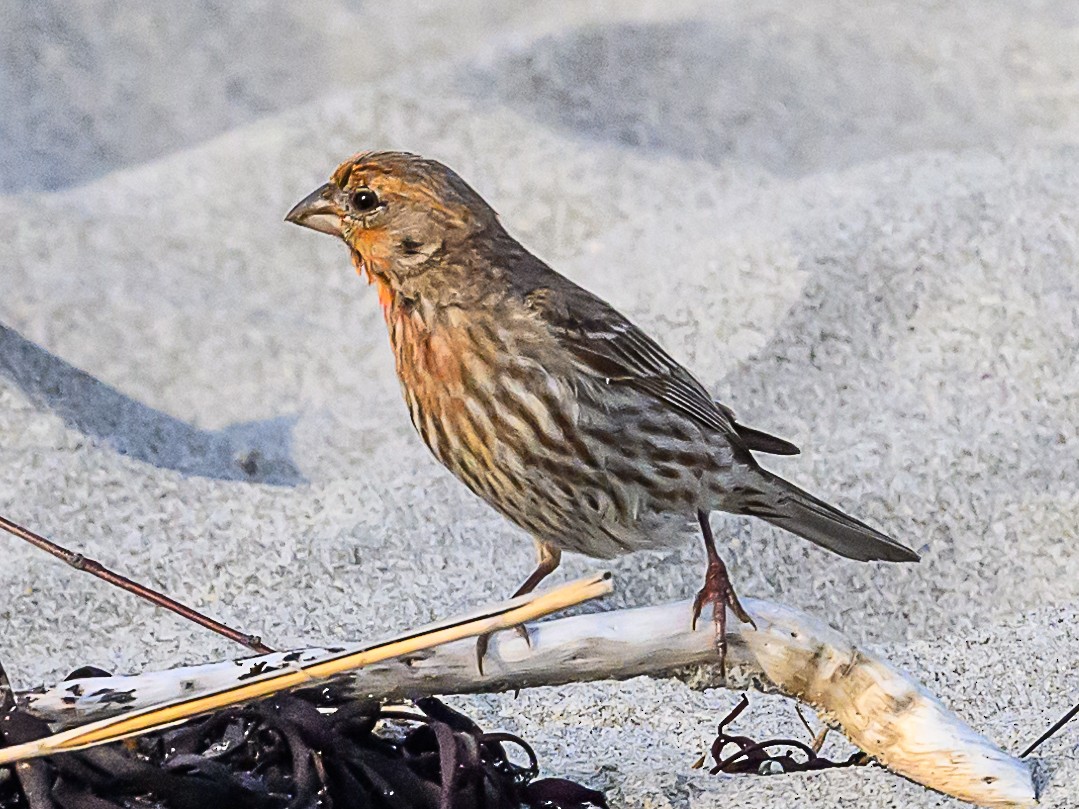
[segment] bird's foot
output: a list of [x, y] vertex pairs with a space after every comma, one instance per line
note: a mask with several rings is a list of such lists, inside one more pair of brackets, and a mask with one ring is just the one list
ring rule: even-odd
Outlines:
[[705, 604], [711, 604], [713, 608], [713, 617], [716, 634], [715, 640], [720, 656], [720, 667], [725, 670], [727, 643], [726, 631], [727, 623], [727, 608], [729, 607], [739, 620], [756, 628], [756, 624], [741, 604], [729, 579], [725, 565], [717, 556], [710, 559], [706, 573], [704, 585], [694, 598], [691, 627], [695, 629]]
[[[477, 669], [482, 677], [484, 673], [483, 663], [487, 653], [490, 639], [494, 633], [487, 633], [477, 637], [476, 650]], [[512, 628], [521, 637], [531, 649], [531, 640], [527, 628], [523, 625], [518, 625]]]

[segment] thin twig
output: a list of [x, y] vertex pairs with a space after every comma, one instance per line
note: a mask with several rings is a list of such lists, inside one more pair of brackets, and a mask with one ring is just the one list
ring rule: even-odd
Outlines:
[[0, 528], [52, 555], [77, 570], [89, 573], [105, 581], [197, 624], [220, 634], [261, 654], [274, 651], [262, 643], [260, 637], [240, 632], [210, 618], [165, 595], [111, 571], [95, 560], [86, 557], [79, 553], [73, 552], [19, 525], [0, 515]]
[[11, 686], [2, 662], [0, 662], [0, 717], [15, 707], [16, 703], [14, 690]]
[[810, 745], [815, 753], [819, 753], [822, 748], [829, 730], [827, 726], [822, 727], [819, 732], [813, 729], [801, 710], [800, 706], [795, 705], [795, 710], [799, 718], [809, 733], [813, 740]]
[[[48, 779], [42, 762], [32, 761], [23, 761], [15, 764], [12, 769], [27, 805], [32, 809], [56, 809], [56, 805], [51, 799]], [[5, 670], [0, 663], [0, 748], [24, 741], [23, 737], [12, 735], [9, 723], [16, 709], [16, 698]]]
[[1072, 708], [1025, 750], [1020, 754], [1020, 758], [1024, 758], [1032, 752], [1039, 746], [1054, 735], [1077, 715], [1079, 715], [1079, 703]]

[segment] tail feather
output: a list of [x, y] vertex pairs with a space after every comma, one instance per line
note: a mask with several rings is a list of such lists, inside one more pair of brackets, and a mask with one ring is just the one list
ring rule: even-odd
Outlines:
[[902, 544], [773, 474], [760, 470], [765, 479], [764, 485], [745, 501], [741, 513], [756, 516], [845, 557], [862, 561], [881, 560], [899, 562], [919, 562], [918, 554]]

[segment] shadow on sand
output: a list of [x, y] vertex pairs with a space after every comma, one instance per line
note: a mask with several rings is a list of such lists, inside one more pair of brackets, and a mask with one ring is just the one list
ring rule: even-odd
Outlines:
[[292, 430], [297, 417], [293, 415], [232, 425], [216, 431], [204, 430], [139, 402], [54, 355], [0, 323], [0, 376], [10, 380], [36, 404], [57, 414], [69, 426], [127, 456], [161, 468], [174, 470], [186, 475], [288, 486], [307, 482], [291, 459]]

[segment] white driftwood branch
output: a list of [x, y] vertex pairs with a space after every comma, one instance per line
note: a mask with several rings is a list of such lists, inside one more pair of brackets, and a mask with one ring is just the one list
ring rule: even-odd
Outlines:
[[[569, 617], [530, 625], [531, 648], [514, 633], [500, 633], [492, 641], [483, 676], [476, 670], [475, 641], [460, 641], [406, 657], [375, 664], [353, 674], [349, 682], [355, 695], [380, 700], [454, 693], [486, 692], [600, 679], [624, 679], [644, 674], [677, 676], [697, 686], [753, 687], [782, 692], [814, 708], [823, 720], [842, 731], [854, 744], [890, 769], [928, 787], [975, 804], [998, 807], [1031, 805], [1036, 796], [1028, 767], [967, 726], [918, 683], [869, 652], [856, 647], [836, 631], [801, 611], [761, 600], [742, 599], [757, 629], [728, 616], [727, 679], [717, 671], [713, 624], [703, 620], [696, 631], [689, 630], [690, 602]], [[49, 721], [64, 724], [102, 718], [124, 708], [138, 707], [229, 684], [255, 669], [279, 666], [296, 654], [300, 660], [325, 654], [325, 650], [304, 650], [141, 675], [68, 681], [40, 694], [23, 694], [21, 703]]]
[[488, 635], [499, 630], [509, 629], [610, 593], [612, 589], [610, 573], [600, 573], [548, 590], [517, 596], [501, 603], [425, 626], [373, 644], [327, 650], [328, 655], [315, 660], [300, 662], [291, 654], [284, 654], [275, 670], [264, 666], [249, 667], [245, 676], [236, 677], [217, 688], [195, 692], [190, 683], [177, 699], [136, 709], [128, 702], [122, 715], [109, 717], [54, 733], [43, 738], [0, 748], [0, 764], [84, 749], [168, 727], [200, 715], [302, 686], [312, 686], [387, 659], [412, 655], [455, 641]]

